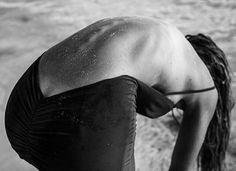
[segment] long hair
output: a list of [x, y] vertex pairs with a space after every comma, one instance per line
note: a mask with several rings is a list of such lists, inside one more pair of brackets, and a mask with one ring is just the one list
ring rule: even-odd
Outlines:
[[231, 83], [231, 71], [225, 55], [223, 51], [215, 44], [211, 38], [202, 34], [196, 35], [186, 35], [186, 38], [191, 44], [199, 56], [205, 64], [210, 72], [215, 84], [216, 88], [218, 92], [218, 98], [217, 105], [215, 110], [214, 115], [209, 125], [204, 142], [199, 153], [198, 158], [198, 169], [204, 171], [220, 171], [225, 170], [225, 156], [230, 134], [230, 113], [234, 105], [234, 101], [232, 96]]

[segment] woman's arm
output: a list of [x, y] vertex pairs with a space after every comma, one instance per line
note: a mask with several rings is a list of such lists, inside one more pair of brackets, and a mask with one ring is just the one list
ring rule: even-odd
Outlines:
[[209, 124], [213, 116], [217, 101], [218, 95], [216, 89], [215, 89], [208, 92], [200, 93], [196, 97], [189, 99], [184, 99], [184, 114], [183, 119], [179, 133], [173, 153], [170, 167], [169, 171], [192, 171], [194, 166], [196, 163], [198, 154], [200, 150], [205, 137], [206, 132]]

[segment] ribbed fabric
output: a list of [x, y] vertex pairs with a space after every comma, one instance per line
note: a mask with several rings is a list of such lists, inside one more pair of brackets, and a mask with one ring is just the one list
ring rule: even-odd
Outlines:
[[38, 80], [38, 67], [39, 57], [27, 70], [19, 80], [12, 91], [7, 104], [5, 118], [5, 124], [8, 137], [13, 149], [17, 152], [20, 157], [33, 165], [41, 171], [134, 171], [134, 145], [136, 125], [136, 112], [148, 117], [153, 118], [157, 117], [166, 113], [172, 109], [174, 104], [162, 94], [156, 90], [131, 76], [125, 75], [103, 80], [98, 82], [48, 97], [44, 97], [39, 87]]

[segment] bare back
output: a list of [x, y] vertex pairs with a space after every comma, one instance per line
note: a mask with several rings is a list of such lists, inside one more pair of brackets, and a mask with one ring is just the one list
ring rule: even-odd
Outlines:
[[[128, 75], [133, 76], [151, 86], [164, 92], [179, 91], [190, 89], [201, 89], [214, 85], [210, 75], [206, 67], [185, 38], [175, 27], [159, 19], [157, 20], [148, 18], [134, 17], [119, 17], [121, 18], [104, 19], [86, 27], [50, 49], [45, 53], [40, 62], [39, 67], [40, 86], [45, 96], [50, 96], [65, 91], [93, 83], [105, 79], [121, 75]], [[182, 99], [183, 95], [168, 96], [175, 103]]]

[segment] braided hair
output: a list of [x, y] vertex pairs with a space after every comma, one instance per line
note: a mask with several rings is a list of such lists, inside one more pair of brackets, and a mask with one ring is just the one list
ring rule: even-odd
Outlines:
[[223, 51], [215, 44], [211, 38], [202, 34], [196, 35], [185, 35], [186, 38], [191, 44], [199, 56], [205, 64], [210, 72], [215, 84], [216, 88], [218, 92], [218, 99], [216, 108], [212, 119], [207, 130], [206, 136], [198, 156], [198, 169], [202, 171], [220, 171], [225, 170], [225, 160], [224, 162], [227, 147], [228, 145], [230, 133], [230, 113], [234, 105], [234, 101], [232, 96], [231, 83], [231, 71], [225, 55]]

